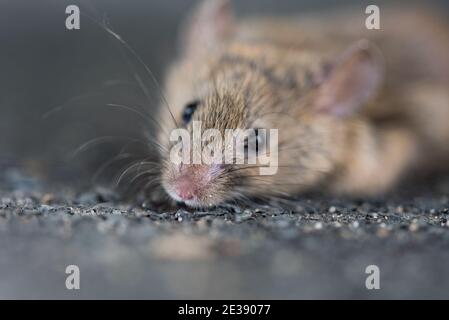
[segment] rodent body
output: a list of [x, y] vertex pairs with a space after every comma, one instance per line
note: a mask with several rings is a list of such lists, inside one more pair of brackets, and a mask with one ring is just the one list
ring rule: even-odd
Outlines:
[[[196, 100], [195, 110], [185, 127], [191, 131], [191, 120], [202, 121], [207, 128], [216, 128], [220, 130], [240, 128], [277, 128], [279, 132], [279, 171], [273, 176], [257, 176], [257, 167], [232, 165], [175, 165], [163, 154], [162, 182], [165, 189], [174, 199], [192, 206], [215, 205], [225, 201], [249, 197], [294, 195], [310, 189], [350, 195], [376, 195], [390, 189], [406, 171], [414, 168], [428, 166], [447, 157], [449, 136], [449, 40], [446, 26], [427, 14], [403, 14], [399, 11], [393, 11], [382, 18], [382, 30], [366, 30], [363, 14], [338, 14], [330, 17], [266, 18], [249, 19], [237, 22], [232, 15], [227, 0], [205, 1], [191, 18], [183, 35], [182, 54], [167, 73], [165, 90], [167, 102], [178, 124], [182, 123], [185, 106]], [[164, 125], [172, 130], [175, 126], [167, 109], [163, 105], [160, 116]], [[160, 143], [169, 147], [167, 131], [159, 133]], [[410, 28], [418, 24], [420, 32]]]

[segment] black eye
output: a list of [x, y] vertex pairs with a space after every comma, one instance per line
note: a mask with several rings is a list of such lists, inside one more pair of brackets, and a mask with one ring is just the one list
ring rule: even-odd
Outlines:
[[183, 113], [183, 116], [182, 116], [184, 124], [188, 124], [190, 122], [192, 117], [200, 102], [198, 101], [193, 101], [185, 106]]

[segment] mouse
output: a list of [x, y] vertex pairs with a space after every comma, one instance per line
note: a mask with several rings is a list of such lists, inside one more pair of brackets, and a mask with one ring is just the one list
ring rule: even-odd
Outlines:
[[[161, 185], [172, 200], [190, 207], [208, 207], [246, 199], [296, 196], [312, 191], [340, 196], [369, 197], [384, 194], [398, 184], [404, 176], [446, 163], [449, 153], [449, 35], [445, 19], [435, 11], [424, 9], [381, 9], [381, 30], [369, 30], [364, 26], [366, 16], [362, 10], [343, 10], [336, 12], [282, 16], [259, 16], [236, 18], [231, 0], [207, 0], [200, 2], [181, 27], [178, 56], [167, 70], [163, 86], [164, 98], [157, 115], [158, 122], [165, 128], [157, 133], [158, 144], [165, 146], [161, 154]], [[175, 144], [170, 138], [171, 131], [181, 127], [191, 134], [196, 122], [201, 122], [203, 130], [213, 127], [223, 134], [228, 129], [253, 129], [256, 143], [245, 147], [245, 152], [259, 152], [266, 146], [258, 143], [261, 129], [277, 129], [277, 169], [275, 174], [260, 175], [260, 164], [214, 163], [174, 163], [168, 150]]]

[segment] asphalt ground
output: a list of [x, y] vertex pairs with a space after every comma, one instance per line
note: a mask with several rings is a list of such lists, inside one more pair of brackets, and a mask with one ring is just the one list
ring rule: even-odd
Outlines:
[[[177, 208], [162, 210], [144, 199], [124, 200], [115, 191], [102, 187], [85, 190], [54, 185], [27, 174], [27, 170], [16, 166], [8, 166], [1, 171], [0, 217], [0, 298], [132, 298], [221, 299], [380, 298], [449, 298], [449, 280], [445, 275], [449, 266], [449, 179], [439, 178], [426, 185], [410, 186], [382, 199], [354, 200], [330, 198], [320, 195], [312, 195], [294, 200], [262, 203], [250, 207], [229, 205], [206, 211]], [[80, 290], [67, 290], [65, 285], [67, 265], [77, 265], [80, 271]], [[366, 267], [376, 265], [380, 272], [380, 289], [366, 289]]]

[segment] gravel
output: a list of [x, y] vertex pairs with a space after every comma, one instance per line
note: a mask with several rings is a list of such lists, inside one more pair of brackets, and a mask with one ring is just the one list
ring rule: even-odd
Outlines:
[[[111, 190], [98, 187], [80, 192], [67, 186], [57, 186], [40, 181], [17, 167], [6, 164], [0, 175], [0, 298], [171, 298], [184, 299], [241, 298], [264, 299], [338, 298], [449, 298], [449, 280], [445, 275], [449, 266], [449, 179], [438, 179], [428, 185], [390, 195], [386, 199], [350, 200], [311, 196], [293, 201], [262, 203], [251, 208], [232, 205], [220, 207], [207, 211], [178, 208], [167, 210], [158, 209], [145, 202], [120, 200], [120, 196]], [[80, 268], [80, 290], [66, 290], [66, 266], [75, 264]], [[380, 269], [380, 290], [367, 290], [365, 268], [374, 264]]]

